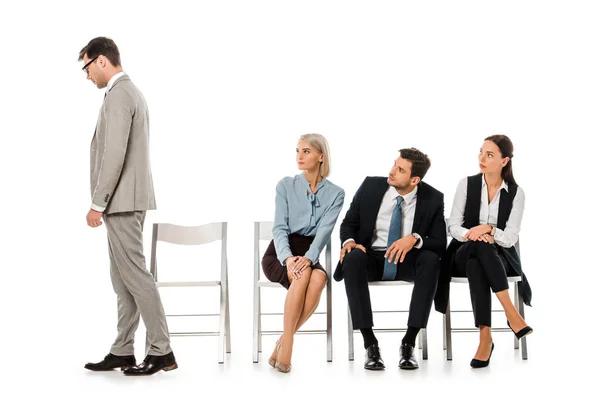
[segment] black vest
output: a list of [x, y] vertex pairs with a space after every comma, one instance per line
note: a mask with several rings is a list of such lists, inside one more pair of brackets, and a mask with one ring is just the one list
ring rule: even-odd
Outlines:
[[[435, 298], [435, 307], [438, 312], [444, 313], [446, 312], [449, 293], [449, 285], [452, 274], [452, 268], [454, 255], [456, 251], [464, 242], [453, 239], [449, 245], [442, 260], [442, 267], [438, 283], [438, 287]], [[473, 176], [468, 177], [466, 205], [465, 206], [463, 227], [469, 229], [479, 225], [479, 219], [481, 202], [482, 180], [482, 174], [478, 174]], [[522, 280], [518, 284], [519, 293], [526, 305], [531, 306], [531, 300], [532, 294], [531, 289], [522, 269], [519, 255], [514, 246], [510, 248], [506, 248], [496, 245], [499, 254]], [[508, 192], [504, 190], [500, 190], [500, 197], [497, 222], [497, 228], [503, 230], [510, 215], [512, 209], [513, 201], [517, 191], [518, 185], [512, 183], [508, 185]]]

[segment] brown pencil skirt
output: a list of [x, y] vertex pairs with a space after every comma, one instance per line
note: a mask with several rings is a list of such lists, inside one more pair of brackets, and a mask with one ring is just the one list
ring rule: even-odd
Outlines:
[[[279, 282], [284, 288], [289, 289], [290, 285], [287, 273], [287, 268], [282, 265], [278, 260], [273, 239], [269, 245], [263, 257], [261, 262], [264, 274], [272, 282]], [[314, 238], [313, 236], [304, 236], [297, 234], [291, 234], [289, 237], [289, 242], [291, 251], [294, 256], [303, 256], [308, 250]], [[310, 267], [313, 269], [318, 269], [326, 273], [325, 269], [318, 262]]]

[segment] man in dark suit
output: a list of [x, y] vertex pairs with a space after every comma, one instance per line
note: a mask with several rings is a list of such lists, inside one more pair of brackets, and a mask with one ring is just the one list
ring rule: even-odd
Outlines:
[[364, 368], [372, 370], [381, 370], [385, 368], [373, 330], [373, 320], [368, 281], [399, 280], [414, 282], [406, 333], [401, 342], [399, 367], [403, 369], [418, 369], [414, 353], [415, 341], [420, 329], [426, 327], [437, 286], [440, 269], [440, 259], [446, 247], [446, 228], [445, 224], [443, 194], [422, 181], [431, 164], [428, 156], [414, 148], [401, 150], [388, 177], [367, 177], [357, 191], [341, 225], [340, 232], [342, 246], [339, 263], [334, 274], [335, 281], [344, 280], [354, 329], [360, 329], [363, 336], [366, 352]]

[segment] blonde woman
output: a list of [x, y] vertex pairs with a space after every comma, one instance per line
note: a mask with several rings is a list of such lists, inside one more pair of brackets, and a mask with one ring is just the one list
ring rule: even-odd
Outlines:
[[276, 204], [273, 231], [273, 239], [263, 257], [262, 266], [266, 277], [273, 282], [278, 282], [288, 290], [284, 306], [284, 329], [269, 360], [269, 364], [281, 372], [288, 373], [291, 369], [291, 362], [294, 334], [309, 318], [318, 306], [321, 294], [329, 277], [319, 262], [319, 256], [329, 240], [344, 201], [345, 191], [326, 179], [330, 171], [330, 155], [327, 141], [321, 134], [305, 134], [300, 137], [296, 150], [296, 162], [301, 173], [295, 176], [283, 178], [276, 186]]

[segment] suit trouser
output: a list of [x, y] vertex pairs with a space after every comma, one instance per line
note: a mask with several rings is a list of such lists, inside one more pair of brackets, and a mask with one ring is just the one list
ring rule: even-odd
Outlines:
[[171, 352], [169, 334], [165, 314], [159, 293], [152, 275], [146, 268], [143, 250], [143, 227], [145, 216], [145, 211], [127, 212], [104, 215], [108, 235], [111, 279], [114, 290], [118, 297], [118, 311], [117, 336], [111, 348], [111, 353], [117, 355], [134, 355], [134, 336], [139, 323], [140, 313], [146, 327], [146, 355], [164, 355]]
[[[366, 253], [356, 248], [345, 256], [342, 265], [342, 271], [354, 329], [361, 329], [374, 327], [373, 318], [368, 281], [380, 281], [383, 275], [385, 251], [375, 251], [369, 248]], [[416, 328], [426, 328], [437, 285], [440, 268], [439, 256], [432, 251], [413, 249], [407, 254], [403, 263], [398, 264], [395, 280], [409, 281], [414, 283], [409, 309], [408, 326]]]
[[466, 276], [468, 278], [471, 300], [476, 327], [482, 325], [491, 327], [491, 294], [490, 289], [495, 293], [508, 289], [507, 271], [512, 270], [500, 256], [496, 248], [496, 244], [491, 244], [481, 241], [469, 241], [461, 246], [456, 252], [454, 259], [455, 275], [460, 276]]

